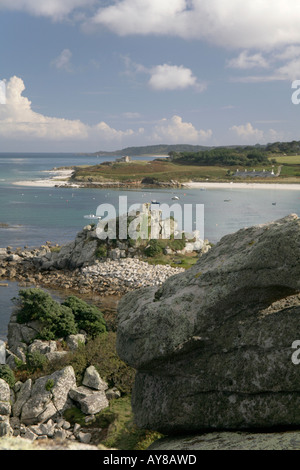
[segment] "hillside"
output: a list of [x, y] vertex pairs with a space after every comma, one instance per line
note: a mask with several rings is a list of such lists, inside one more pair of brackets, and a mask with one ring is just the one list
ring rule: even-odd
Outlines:
[[166, 155], [170, 152], [182, 152], [186, 151], [195, 152], [212, 148], [198, 145], [179, 144], [175, 145], [160, 144], [160, 145], [147, 146], [137, 147], [130, 147], [119, 150], [109, 152], [107, 151], [100, 151], [87, 155], [110, 156], [122, 156], [126, 155], [131, 156], [156, 155]]

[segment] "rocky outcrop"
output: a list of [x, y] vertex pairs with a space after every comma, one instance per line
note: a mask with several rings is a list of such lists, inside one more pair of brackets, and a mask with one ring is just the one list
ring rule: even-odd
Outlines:
[[[32, 321], [24, 324], [17, 322], [17, 314], [15, 311], [11, 316], [8, 326], [8, 333], [5, 353], [6, 359], [5, 363], [14, 371], [20, 362], [26, 363], [28, 354], [38, 353], [44, 356], [49, 361], [59, 359], [68, 354], [68, 351], [73, 351], [77, 349], [80, 344], [85, 344], [87, 335], [82, 333], [74, 335], [70, 335], [64, 338], [54, 341], [44, 341], [37, 339], [43, 328], [43, 324], [37, 321]], [[63, 350], [64, 340], [68, 350]]]
[[27, 425], [32, 424], [44, 423], [58, 414], [63, 414], [63, 413], [67, 407], [67, 401], [70, 390], [77, 386], [73, 368], [69, 366], [62, 370], [56, 372], [49, 376], [42, 377], [36, 380], [30, 391], [30, 397], [23, 405], [21, 413], [21, 422]]
[[[74, 241], [63, 246], [58, 251], [49, 251], [41, 256], [35, 256], [32, 260], [35, 266], [42, 271], [54, 270], [73, 270], [95, 264], [99, 260], [104, 261], [128, 259], [133, 258], [137, 259], [142, 257], [150, 239], [139, 241], [134, 241], [131, 239], [121, 240], [117, 239], [107, 240], [100, 240], [98, 234], [98, 229], [94, 226], [88, 224], [82, 231], [78, 233]], [[207, 252], [210, 248], [209, 240], [201, 240], [199, 231], [195, 231], [187, 235], [188, 239], [183, 239], [182, 247], [178, 248], [172, 248], [172, 244], [170, 239], [170, 246], [166, 245], [166, 254], [183, 254], [195, 252], [202, 254]], [[157, 239], [165, 240], [169, 240], [171, 235], [175, 233], [182, 234], [182, 238], [184, 232], [176, 232], [177, 228], [177, 223], [172, 219], [167, 219], [161, 222], [158, 217], [157, 224]]]
[[300, 292], [300, 221], [297, 216], [293, 215], [272, 223], [241, 230], [234, 234], [226, 236], [191, 268], [187, 271], [171, 278], [159, 289], [152, 287], [127, 294], [119, 302], [117, 351], [122, 359], [137, 370], [133, 394], [133, 408], [137, 424], [143, 428], [157, 430], [167, 434], [183, 432], [193, 433], [205, 429], [219, 429], [270, 428], [280, 426], [298, 426], [300, 422], [300, 371], [291, 360], [293, 342], [298, 339], [300, 307], [300, 302], [296, 294]]
[[[108, 385], [100, 376], [94, 366], [89, 367], [85, 370], [83, 385], [77, 387], [74, 370], [70, 365], [63, 369], [57, 371], [50, 375], [38, 378], [34, 381], [30, 378], [25, 383], [18, 382], [11, 388], [4, 380], [0, 378], [0, 438], [6, 436], [18, 437], [32, 441], [50, 439], [65, 441], [75, 440], [88, 445], [92, 439], [92, 435], [87, 428], [82, 427], [78, 424], [73, 425], [63, 418], [65, 410], [78, 407], [85, 416], [85, 423], [94, 423], [95, 415], [109, 406], [109, 401], [117, 399], [122, 395], [116, 388], [108, 390]], [[93, 433], [99, 434], [101, 430], [93, 427]]]

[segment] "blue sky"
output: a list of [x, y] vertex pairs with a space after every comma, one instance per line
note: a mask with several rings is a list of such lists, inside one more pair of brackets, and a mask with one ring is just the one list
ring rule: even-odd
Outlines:
[[292, 103], [292, 82], [300, 78], [300, 1], [293, 0], [259, 0], [255, 1], [225, 0], [0, 0], [0, 78], [6, 87], [6, 104], [0, 104], [0, 151], [32, 151], [93, 152], [99, 150], [114, 150], [130, 146], [182, 143], [207, 145], [252, 144], [288, 140], [300, 140], [299, 131], [300, 107]]

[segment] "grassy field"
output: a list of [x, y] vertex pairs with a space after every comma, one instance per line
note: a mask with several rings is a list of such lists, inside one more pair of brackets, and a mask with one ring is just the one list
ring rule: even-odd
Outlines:
[[297, 182], [299, 181], [300, 173], [300, 155], [290, 155], [286, 156], [282, 155], [281, 156], [277, 156], [273, 157], [280, 166], [281, 164], [281, 172], [279, 180], [283, 180], [286, 182]]
[[291, 156], [285, 156], [273, 157], [276, 161], [278, 164], [289, 165], [300, 165], [300, 155], [295, 155]]
[[96, 182], [115, 181], [126, 182], [141, 181], [145, 178], [154, 179], [163, 182], [167, 182], [171, 180], [176, 180], [182, 182], [191, 180], [198, 181], [209, 179], [218, 180], [227, 180], [227, 176], [228, 168], [211, 166], [207, 167], [175, 164], [168, 162], [155, 161], [149, 162], [141, 161], [127, 163], [115, 163], [111, 165], [100, 165], [89, 167], [81, 167], [76, 170], [73, 179], [78, 182]]
[[[109, 183], [114, 183], [119, 182], [123, 184], [152, 184], [156, 182], [165, 183], [169, 183], [173, 180], [182, 183], [191, 181], [198, 182], [209, 181], [213, 182], [244, 181], [254, 181], [252, 177], [239, 179], [233, 177], [237, 169], [244, 170], [244, 168], [232, 166], [213, 166], [187, 165], [175, 163], [167, 161], [133, 161], [129, 163], [122, 163], [102, 164], [94, 166], [87, 166], [77, 167], [72, 178], [73, 181], [86, 184]], [[273, 168], [276, 173], [280, 165], [281, 171], [280, 177], [276, 178], [276, 182], [294, 183], [299, 181], [300, 173], [300, 155], [288, 156], [270, 156], [270, 167], [256, 167], [257, 172], [263, 169], [270, 172]], [[255, 182], [274, 183], [274, 177], [268, 178], [255, 178]], [[271, 162], [273, 158], [273, 165]]]

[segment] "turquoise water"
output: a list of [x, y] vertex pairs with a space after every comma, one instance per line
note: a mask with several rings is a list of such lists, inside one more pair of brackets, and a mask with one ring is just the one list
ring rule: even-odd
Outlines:
[[[156, 200], [162, 203], [173, 204], [172, 196], [176, 194], [180, 199], [179, 204], [204, 204], [205, 222], [203, 235], [215, 244], [223, 236], [242, 228], [275, 220], [292, 213], [300, 214], [300, 191], [264, 189], [211, 189], [203, 191], [199, 189], [163, 190], [133, 190], [42, 188], [25, 187], [12, 184], [19, 181], [46, 178], [50, 176], [45, 172], [57, 167], [99, 163], [105, 160], [114, 160], [114, 157], [94, 157], [71, 154], [0, 154], [0, 222], [9, 224], [10, 228], [0, 228], [0, 247], [13, 246], [11, 247], [39, 246], [47, 241], [61, 244], [73, 240], [78, 231], [88, 222], [83, 216], [94, 212], [101, 203], [112, 203], [117, 209], [120, 194], [128, 196], [128, 205]], [[7, 324], [12, 308], [11, 298], [17, 294], [18, 286], [14, 283], [10, 283], [8, 288], [0, 288], [0, 339], [5, 337]]]

